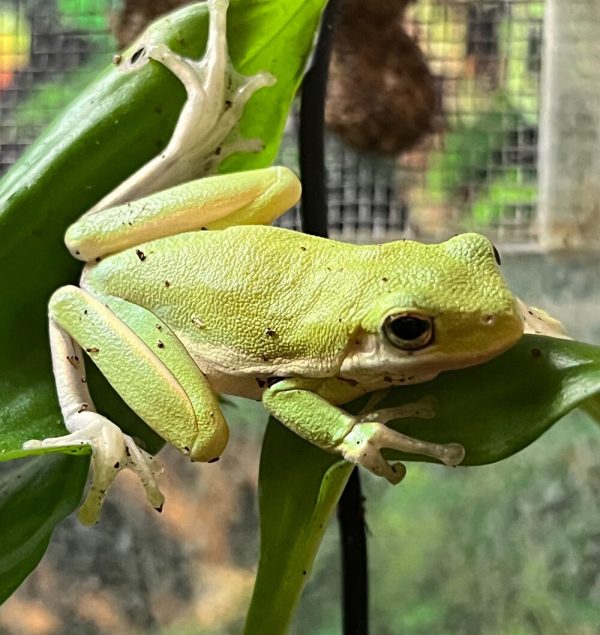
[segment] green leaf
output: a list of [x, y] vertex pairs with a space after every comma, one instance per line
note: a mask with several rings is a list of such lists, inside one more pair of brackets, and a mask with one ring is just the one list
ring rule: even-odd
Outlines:
[[[166, 145], [185, 99], [185, 92], [179, 81], [160, 64], [150, 63], [137, 73], [123, 74], [112, 62], [47, 129], [0, 182], [0, 269], [2, 273], [2, 300], [0, 312], [0, 461], [40, 452], [20, 449], [24, 440], [64, 434], [53, 383], [47, 337], [46, 303], [54, 288], [77, 281], [81, 264], [71, 258], [63, 244], [63, 235], [67, 226]], [[237, 70], [247, 76], [266, 69], [277, 77], [277, 83], [253, 96], [240, 123], [242, 136], [262, 138], [266, 145], [262, 153], [234, 155], [220, 167], [222, 172], [268, 166], [276, 155], [290, 105], [304, 71], [325, 0], [232, 0], [228, 13], [228, 38], [232, 60]], [[184, 56], [200, 58], [205, 46], [208, 20], [205, 2], [187, 6], [152, 26], [153, 36]], [[125, 406], [88, 362], [91, 392], [102, 411], [133, 435], [150, 451], [156, 451], [162, 441]], [[58, 461], [48, 464], [48, 480], [64, 478]], [[28, 514], [30, 508], [10, 507], [16, 523], [18, 513]], [[8, 543], [0, 541], [0, 559], [7, 556]], [[136, 51], [135, 45], [122, 55], [122, 65]], [[83, 480], [77, 482], [81, 494]]]
[[[406, 419], [392, 423], [394, 428], [410, 436], [434, 442], [460, 442], [467, 451], [463, 465], [472, 466], [495, 462], [516, 453], [533, 442], [558, 420], [574, 408], [595, 403], [600, 393], [600, 347], [577, 342], [527, 334], [516, 346], [491, 362], [465, 370], [443, 373], [431, 382], [391, 389], [376, 407], [381, 408], [397, 406], [433, 396], [437, 402], [434, 419]], [[270, 421], [263, 445], [260, 474], [261, 555], [255, 588], [246, 625], [246, 635], [268, 635], [285, 632], [292, 618], [328, 520], [348, 477], [351, 467], [304, 441], [275, 421]], [[391, 452], [385, 456], [409, 461], [430, 459]], [[363, 398], [347, 407], [356, 413], [366, 402]]]
[[0, 481], [0, 572], [0, 604], [6, 599], [35, 567], [45, 551], [55, 526], [75, 509], [79, 503], [89, 464], [87, 457], [71, 457], [63, 455], [40, 457], [27, 461], [4, 474]]

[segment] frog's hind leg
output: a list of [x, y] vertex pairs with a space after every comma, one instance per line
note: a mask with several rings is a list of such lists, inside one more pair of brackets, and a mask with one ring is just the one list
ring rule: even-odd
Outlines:
[[247, 77], [236, 72], [229, 59], [226, 35], [226, 22], [227, 0], [208, 0], [209, 28], [207, 44], [204, 56], [198, 61], [182, 57], [169, 49], [165, 44], [139, 41], [140, 47], [121, 68], [125, 72], [135, 71], [152, 59], [167, 67], [183, 84], [188, 95], [170, 141], [164, 150], [99, 202], [93, 209], [102, 209], [155, 192], [214, 171], [219, 163], [232, 152], [258, 152], [264, 147], [260, 139], [246, 140], [229, 138], [240, 118], [249, 99], [259, 89], [273, 84], [276, 78], [265, 72]]
[[136, 446], [134, 441], [113, 423], [96, 412], [87, 387], [82, 349], [86, 351], [122, 398], [144, 421], [194, 460], [207, 461], [218, 457], [227, 442], [228, 432], [216, 398], [202, 374], [172, 331], [144, 309], [118, 299], [108, 299], [109, 308], [86, 292], [76, 287], [62, 287], [52, 296], [49, 307], [52, 360], [60, 405], [69, 434], [62, 437], [28, 441], [24, 447], [28, 449], [40, 447], [65, 447], [86, 444], [92, 447], [93, 480], [78, 517], [88, 525], [96, 520], [108, 487], [120, 469], [129, 468], [138, 474], [145, 488], [148, 499], [154, 507], [161, 508], [163, 499], [155, 480], [156, 471], [151, 457]]
[[228, 226], [246, 224], [269, 224], [296, 203], [300, 196], [301, 188], [299, 180], [291, 170], [278, 166], [234, 174], [213, 176], [189, 182], [126, 204], [85, 214], [68, 229], [65, 236], [65, 243], [74, 257], [84, 261], [91, 261], [110, 253], [115, 253], [148, 241], [185, 232], [207, 229], [221, 229]]

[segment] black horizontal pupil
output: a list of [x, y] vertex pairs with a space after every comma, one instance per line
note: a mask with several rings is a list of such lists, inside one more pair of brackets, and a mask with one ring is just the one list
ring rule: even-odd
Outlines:
[[390, 327], [395, 336], [403, 340], [408, 341], [415, 340], [429, 330], [431, 324], [426, 320], [421, 319], [409, 316], [403, 316], [392, 321]]

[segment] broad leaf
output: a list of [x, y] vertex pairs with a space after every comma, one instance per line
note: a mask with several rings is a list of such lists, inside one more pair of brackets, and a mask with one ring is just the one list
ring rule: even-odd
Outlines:
[[[68, 255], [62, 240], [66, 227], [92, 205], [167, 144], [186, 94], [180, 82], [160, 64], [152, 63], [132, 75], [121, 73], [107, 54], [107, 68], [36, 141], [0, 183], [0, 269], [2, 273], [0, 317], [0, 461], [40, 452], [25, 452], [20, 448], [26, 439], [62, 435], [65, 430], [60, 417], [52, 379], [46, 331], [46, 304], [52, 291], [63, 284], [76, 283], [81, 265]], [[231, 58], [237, 70], [247, 76], [266, 69], [278, 78], [275, 86], [259, 91], [251, 100], [240, 123], [241, 135], [261, 138], [266, 144], [262, 153], [233, 155], [221, 168], [225, 171], [248, 169], [270, 165], [277, 151], [290, 105], [305, 68], [325, 0], [232, 0], [228, 13], [228, 38]], [[154, 36], [182, 55], [199, 58], [205, 48], [208, 19], [205, 2], [185, 7], [152, 26]], [[92, 394], [104, 413], [132, 433], [149, 451], [157, 451], [162, 441], [130, 412], [88, 363]], [[44, 465], [48, 482], [62, 478], [71, 460], [73, 469], [87, 463], [87, 459], [62, 458], [33, 464]], [[29, 507], [12, 507], [10, 519], [3, 516], [3, 527], [18, 520], [15, 514], [29, 514]], [[0, 560], [18, 547], [12, 543], [0, 541]], [[36, 561], [30, 550], [22, 565], [31, 569]], [[56, 514], [48, 516], [50, 525], [63, 517]], [[126, 64], [132, 49], [123, 54], [121, 63]], [[76, 481], [80, 495], [84, 479]], [[29, 495], [25, 479], [22, 496]], [[40, 541], [36, 558], [43, 552]]]
[[[408, 419], [395, 422], [392, 427], [406, 434], [429, 441], [462, 443], [466, 449], [465, 466], [481, 465], [498, 461], [519, 451], [534, 441], [569, 411], [579, 406], [594, 403], [600, 394], [600, 347], [554, 338], [526, 335], [518, 345], [489, 363], [465, 370], [444, 373], [432, 382], [392, 389], [376, 407], [392, 407], [433, 396], [436, 401], [436, 415], [432, 420]], [[256, 584], [246, 627], [246, 634], [276, 635], [286, 631], [309, 573], [328, 519], [342, 491], [351, 467], [304, 441], [272, 419], [269, 424], [263, 445], [260, 474], [261, 555]], [[428, 460], [421, 457], [391, 453], [387, 457], [405, 460]], [[356, 413], [364, 404], [364, 399], [349, 406]]]
[[55, 526], [75, 509], [79, 502], [88, 469], [87, 457], [72, 458], [62, 454], [29, 460], [5, 473], [0, 482], [0, 602], [1, 604], [17, 587], [35, 566], [45, 551]]

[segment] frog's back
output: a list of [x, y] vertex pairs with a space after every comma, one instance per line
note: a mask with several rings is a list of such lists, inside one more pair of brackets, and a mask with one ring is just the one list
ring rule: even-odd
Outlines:
[[233, 357], [256, 369], [262, 363], [272, 368], [274, 361], [289, 369], [290, 360], [311, 367], [317, 375], [339, 364], [355, 326], [356, 299], [364, 270], [365, 248], [324, 239], [270, 226], [239, 226], [220, 231], [205, 231], [182, 234], [146, 243], [87, 266], [82, 277], [82, 285], [102, 295], [114, 295], [149, 309], [173, 328], [187, 345], [231, 347]]

